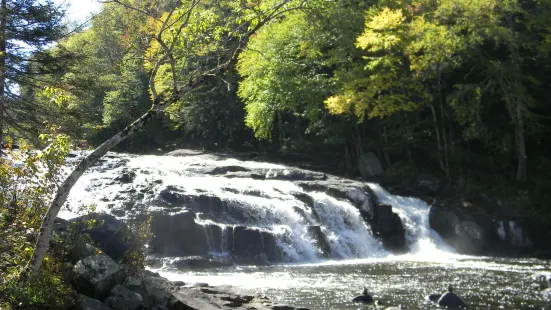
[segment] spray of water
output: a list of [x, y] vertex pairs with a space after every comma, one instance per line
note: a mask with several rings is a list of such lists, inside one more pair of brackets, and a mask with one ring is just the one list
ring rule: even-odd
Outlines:
[[414, 197], [405, 197], [391, 194], [378, 184], [372, 183], [367, 183], [375, 195], [378, 202], [391, 205], [393, 209], [399, 216], [404, 226], [406, 233], [406, 240], [410, 249], [410, 254], [419, 258], [423, 258], [448, 257], [453, 254], [454, 249], [446, 244], [442, 239], [437, 232], [430, 228], [429, 219], [430, 206], [422, 200]]

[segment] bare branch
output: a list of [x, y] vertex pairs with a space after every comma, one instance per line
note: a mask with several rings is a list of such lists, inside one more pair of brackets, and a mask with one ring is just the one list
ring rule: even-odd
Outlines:
[[103, 4], [110, 3], [115, 3], [120, 5], [128, 9], [133, 10], [152, 18], [158, 21], [162, 21], [156, 17], [148, 12], [139, 8], [132, 6], [128, 4], [124, 3], [119, 0], [99, 0], [97, 1]]

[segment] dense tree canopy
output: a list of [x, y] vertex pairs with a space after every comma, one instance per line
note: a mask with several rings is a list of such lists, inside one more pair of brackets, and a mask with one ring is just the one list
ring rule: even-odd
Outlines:
[[[22, 86], [22, 98], [40, 108], [41, 121], [56, 120], [63, 131], [78, 140], [97, 145], [147, 110], [152, 92], [170, 95], [173, 81], [191, 80], [203, 68], [215, 66], [231, 59], [231, 64], [222, 71], [203, 77], [203, 82], [167, 110], [168, 118], [157, 120], [121, 147], [127, 150], [149, 150], [177, 145], [195, 145], [213, 149], [256, 150], [321, 154], [339, 152], [344, 159], [333, 166], [343, 173], [353, 172], [357, 158], [364, 152], [375, 151], [391, 169], [402, 163], [445, 174], [450, 181], [468, 178], [475, 167], [490, 167], [497, 174], [522, 181], [529, 180], [530, 170], [547, 161], [540, 155], [547, 140], [548, 107], [549, 1], [513, 0], [489, 0], [470, 2], [440, 1], [348, 1], [336, 2], [314, 1], [286, 1], [284, 10], [265, 25], [238, 50], [238, 61], [232, 55], [243, 34], [263, 21], [272, 2], [255, 3], [212, 0], [197, 2], [187, 28], [174, 39], [175, 27], [194, 1], [108, 1], [89, 28], [64, 39], [55, 47], [46, 51], [52, 56], [71, 52], [75, 61], [65, 66], [65, 71], [55, 75], [42, 76], [41, 87], [55, 86], [68, 100], [61, 105], [51, 105], [51, 99], [31, 87]], [[155, 68], [155, 60], [165, 49], [153, 35], [163, 27], [164, 20], [174, 25], [161, 33], [161, 39], [169, 44], [175, 42], [173, 59], [166, 59]], [[149, 74], [156, 71], [154, 87], [150, 87]], [[17, 123], [22, 128], [29, 120]], [[36, 71], [46, 66], [34, 65]]]

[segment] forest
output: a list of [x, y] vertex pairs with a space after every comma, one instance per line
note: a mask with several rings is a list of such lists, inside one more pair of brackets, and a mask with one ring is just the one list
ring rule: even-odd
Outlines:
[[83, 25], [70, 24], [64, 19], [65, 9], [49, 0], [0, 0], [0, 139], [3, 145], [27, 145], [31, 150], [59, 144], [59, 149], [49, 151], [47, 160], [59, 160], [70, 148], [102, 150], [84, 166], [84, 170], [109, 150], [143, 154], [160, 154], [183, 147], [213, 151], [263, 154], [275, 159], [302, 158], [332, 174], [358, 178], [358, 163], [363, 154], [375, 153], [382, 163], [387, 177], [399, 180], [431, 173], [445, 182], [452, 193], [466, 195], [483, 192], [514, 201], [515, 211], [541, 215], [542, 221], [551, 219], [549, 206], [551, 179], [551, 7], [550, 0], [348, 0], [336, 1], [308, 0], [103, 0], [102, 10]]

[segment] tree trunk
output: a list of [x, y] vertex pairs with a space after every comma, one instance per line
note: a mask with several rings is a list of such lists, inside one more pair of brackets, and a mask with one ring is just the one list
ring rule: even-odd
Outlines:
[[521, 182], [525, 182], [527, 178], [527, 154], [526, 150], [524, 117], [523, 108], [521, 102], [514, 102], [514, 99], [509, 95], [507, 86], [503, 80], [500, 80], [500, 86], [502, 91], [504, 95], [506, 106], [512, 120], [514, 127], [516, 147], [517, 159], [517, 169], [516, 180]]
[[442, 157], [443, 149], [441, 139], [440, 132], [437, 119], [437, 115], [433, 104], [430, 105], [433, 117], [434, 127], [435, 125], [435, 131], [437, 139], [438, 158], [439, 160], [440, 168], [444, 171], [446, 171], [445, 168], [443, 160], [443, 155]]
[[6, 42], [6, 33], [7, 11], [7, 0], [1, 0], [0, 13], [0, 154], [2, 151], [4, 140], [3, 132], [4, 128], [5, 101], [5, 82], [6, 76], [5, 72], [6, 66]]
[[445, 170], [444, 168], [447, 177], [450, 178], [449, 157], [449, 152], [448, 141], [449, 135], [446, 129], [446, 120], [444, 107], [441, 101], [440, 105], [441, 115], [441, 120], [442, 134], [443, 142], [444, 160], [444, 164]]
[[277, 115], [278, 133], [278, 137], [280, 144], [280, 152], [282, 153], [286, 153], [286, 148], [285, 137], [284, 132], [282, 115], [281, 111], [278, 111]]
[[[160, 66], [169, 59], [173, 60], [174, 41], [169, 47], [164, 48], [165, 55], [158, 59], [155, 66], [150, 75], [149, 85], [152, 98], [152, 106], [150, 110], [132, 123], [123, 130], [107, 140], [81, 161], [58, 189], [56, 195], [52, 201], [43, 219], [34, 251], [30, 260], [19, 280], [20, 288], [26, 283], [30, 276], [37, 273], [40, 268], [49, 245], [54, 221], [67, 198], [71, 189], [87, 169], [116, 145], [132, 135], [156, 115], [161, 113], [187, 93], [203, 82], [206, 76], [218, 73], [234, 62], [250, 36], [254, 34], [263, 25], [273, 19], [278, 18], [280, 14], [292, 10], [284, 7], [289, 1], [285, 0], [274, 6], [267, 16], [258, 22], [256, 26], [241, 37], [238, 45], [227, 61], [203, 72], [188, 82], [178, 90], [176, 76], [173, 74], [174, 92], [167, 99], [165, 104], [160, 108], [160, 98], [156, 92], [154, 80]], [[192, 6], [187, 12], [187, 18], [172, 36], [178, 37], [188, 22], [194, 8], [198, 1], [192, 1]], [[163, 31], [167, 30], [168, 17], [157, 36], [158, 42], [162, 45], [161, 37]], [[292, 9], [300, 9], [300, 5]], [[125, 7], [133, 9], [130, 5]]]
[[387, 169], [391, 166], [391, 162], [387, 152], [386, 149], [385, 139], [383, 136], [383, 132], [381, 129], [380, 120], [376, 119], [374, 120], [375, 124], [375, 130], [377, 135], [378, 147], [379, 152], [381, 157], [385, 159], [386, 169]]
[[414, 166], [413, 158], [412, 156], [410, 139], [412, 135], [412, 133], [410, 129], [408, 117], [407, 113], [403, 112], [404, 120], [404, 136], [406, 140], [406, 154], [409, 162], [411, 166]]
[[517, 181], [524, 182], [527, 178], [527, 156], [526, 151], [525, 138], [524, 117], [521, 105], [517, 103], [516, 108], [515, 136], [516, 139], [518, 164], [517, 171]]
[[49, 247], [49, 241], [51, 237], [54, 222], [60, 210], [66, 201], [71, 190], [83, 173], [99, 159], [118, 144], [132, 135], [143, 126], [159, 112], [155, 110], [151, 109], [150, 110], [124, 129], [106, 141], [98, 147], [91, 153], [84, 158], [70, 174], [59, 188], [55, 197], [52, 201], [43, 219], [33, 254], [20, 279], [20, 285], [23, 285], [30, 276], [37, 273], [40, 268], [46, 253]]

